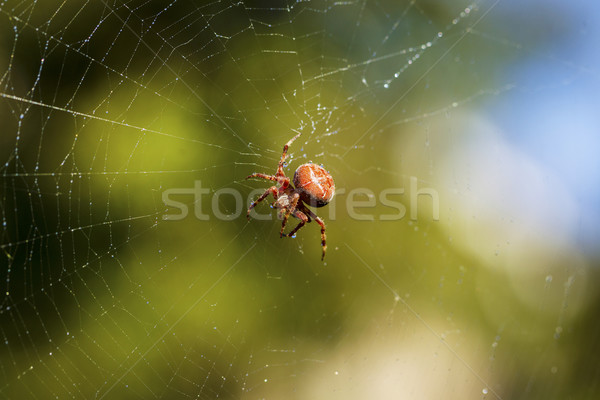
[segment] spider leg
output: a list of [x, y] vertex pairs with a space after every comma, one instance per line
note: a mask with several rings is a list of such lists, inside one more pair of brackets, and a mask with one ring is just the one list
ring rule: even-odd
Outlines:
[[255, 178], [259, 178], [273, 181], [277, 181], [278, 180], [276, 176], [268, 175], [260, 173], [254, 173], [246, 177], [246, 179]]
[[289, 237], [293, 237], [299, 229], [301, 229], [306, 223], [310, 221], [309, 217], [301, 211], [299, 210], [295, 210], [294, 213], [294, 217], [295, 215], [300, 221], [297, 225], [287, 236]]
[[284, 215], [283, 216], [282, 224], [280, 232], [280, 237], [284, 237], [285, 236], [283, 232], [288, 219], [291, 213], [295, 211], [299, 200], [300, 196], [298, 193], [294, 193], [293, 197], [292, 195], [292, 200], [290, 204], [286, 209], [286, 211]]
[[264, 193], [253, 202], [252, 202], [247, 211], [247, 219], [250, 220], [250, 213], [253, 208], [259, 203], [265, 199], [269, 194], [270, 193], [272, 193], [275, 199], [277, 198], [277, 187], [275, 186], [271, 186], [273, 187], [268, 188]]
[[315, 214], [309, 209], [305, 207], [304, 208], [304, 212], [308, 214], [309, 217], [311, 217], [320, 225], [321, 229], [321, 238], [322, 252], [322, 256], [321, 260], [323, 261], [323, 260], [325, 256], [327, 247], [326, 242], [326, 236], [325, 232], [326, 228], [324, 222]]
[[289, 147], [301, 134], [301, 132], [300, 132], [286, 143], [284, 146], [282, 154], [281, 159], [278, 165], [277, 175], [278, 177], [285, 176], [283, 170], [283, 165], [287, 156], [287, 152]]

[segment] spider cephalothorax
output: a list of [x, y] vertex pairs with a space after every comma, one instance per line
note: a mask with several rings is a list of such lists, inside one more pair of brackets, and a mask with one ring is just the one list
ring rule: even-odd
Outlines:
[[[322, 167], [313, 163], [302, 164], [296, 169], [292, 185], [289, 178], [284, 175], [283, 167], [289, 146], [299, 137], [300, 133], [286, 143], [275, 175], [268, 175], [260, 173], [255, 173], [245, 178], [260, 178], [276, 182], [277, 184], [269, 188], [251, 204], [246, 214], [249, 220], [251, 210], [271, 193], [275, 200], [273, 204], [278, 210], [278, 214], [282, 222], [280, 237], [286, 236], [291, 237], [308, 222], [314, 219], [321, 226], [322, 261], [326, 252], [326, 246], [325, 223], [306, 206], [321, 207], [327, 205], [333, 197], [335, 192], [335, 186], [332, 176]], [[290, 214], [300, 220], [297, 226], [288, 234], [284, 235], [284, 229]]]

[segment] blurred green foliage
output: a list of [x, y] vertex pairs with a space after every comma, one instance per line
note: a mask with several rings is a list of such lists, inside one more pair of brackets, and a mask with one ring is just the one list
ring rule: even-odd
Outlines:
[[[415, 351], [431, 354], [431, 340], [438, 343], [434, 351], [452, 356], [452, 369], [442, 359], [421, 365], [451, 372], [428, 383], [427, 371], [416, 384], [451, 388], [450, 399], [479, 393], [487, 385], [503, 398], [591, 398], [596, 388], [586, 391], [598, 370], [594, 358], [597, 271], [589, 267], [597, 262], [567, 246], [554, 253], [554, 241], [520, 257], [488, 262], [470, 248], [490, 246], [490, 236], [480, 235], [474, 244], [453, 193], [462, 184], [444, 180], [438, 165], [454, 165], [444, 135], [460, 136], [457, 113], [480, 115], [506, 83], [505, 74], [523, 55], [518, 48], [498, 44], [492, 37], [468, 31], [488, 8], [484, 3], [461, 17], [466, 2], [388, 2], [335, 4], [317, 1], [275, 5], [253, 0], [241, 2], [32, 3], [2, 4], [0, 43], [3, 97], [0, 101], [2, 174], [3, 255], [0, 281], [8, 283], [0, 313], [2, 332], [0, 395], [12, 398], [74, 397], [79, 398], [183, 397], [216, 398], [308, 396], [335, 398], [322, 373], [334, 381], [334, 365], [364, 365], [364, 369], [346, 369], [341, 387], [358, 385], [378, 360]], [[244, 196], [270, 183], [244, 180], [252, 172], [274, 173], [283, 144], [298, 130], [304, 134], [290, 151], [288, 177], [302, 161], [322, 163], [332, 174], [340, 191], [335, 204], [316, 211], [326, 220], [329, 246], [325, 264], [320, 263], [319, 227], [311, 222], [293, 239], [280, 239], [275, 212], [262, 203], [257, 210], [273, 215], [273, 221], [247, 220], [242, 216], [229, 222], [215, 219], [211, 199], [216, 190], [232, 187]], [[210, 220], [166, 221], [162, 193], [169, 188], [192, 188], [196, 179], [212, 192], [201, 198], [201, 209]], [[347, 214], [348, 192], [366, 187], [377, 196], [386, 188], [405, 188], [405, 194], [395, 197], [408, 211], [399, 221], [381, 221], [379, 216], [394, 212], [377, 198], [375, 207], [356, 212], [375, 216], [373, 221], [355, 220]], [[419, 219], [410, 219], [410, 177], [440, 193], [441, 220], [434, 221], [427, 196], [419, 197]], [[492, 12], [472, 29], [502, 37], [514, 27]], [[525, 34], [518, 40], [532, 50], [553, 39]], [[224, 194], [218, 208], [231, 214], [238, 205]], [[533, 32], [555, 22], [555, 18], [530, 20]], [[528, 256], [532, 265], [545, 264], [527, 277], [513, 271], [527, 269]], [[193, 209], [196, 198], [183, 194], [177, 198]], [[390, 365], [386, 370], [400, 382], [403, 375]], [[502, 210], [490, 209], [495, 218], [511, 218]], [[539, 302], [535, 305], [522, 297], [528, 291]], [[545, 260], [544, 251], [559, 255]], [[355, 361], [354, 353], [370, 355]], [[488, 225], [490, 233], [503, 227]]]

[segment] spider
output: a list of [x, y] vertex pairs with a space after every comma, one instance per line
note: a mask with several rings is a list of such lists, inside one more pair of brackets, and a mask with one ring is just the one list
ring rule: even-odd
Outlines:
[[[275, 175], [270, 175], [259, 173], [253, 173], [245, 178], [258, 178], [276, 182], [276, 185], [270, 187], [250, 205], [247, 211], [247, 217], [250, 221], [250, 211], [270, 194], [275, 198], [272, 206], [278, 209], [278, 216], [282, 221], [280, 236], [294, 237], [297, 231], [313, 219], [321, 226], [322, 261], [326, 253], [326, 228], [323, 220], [306, 206], [322, 207], [328, 204], [334, 196], [335, 188], [333, 177], [322, 167], [313, 163], [308, 163], [300, 165], [295, 172], [292, 185], [289, 178], [284, 175], [283, 167], [289, 146], [302, 134], [298, 133], [284, 145], [282, 155]], [[292, 231], [285, 235], [284, 229], [290, 214], [301, 221]]]

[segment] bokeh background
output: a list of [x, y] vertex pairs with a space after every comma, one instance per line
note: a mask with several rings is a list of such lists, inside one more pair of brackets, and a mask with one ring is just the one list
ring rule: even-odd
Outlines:
[[[594, 2], [417, 0], [407, 1], [194, 1], [122, 0], [62, 1], [5, 0], [0, 7], [0, 398], [130, 398], [466, 399], [596, 399], [600, 394], [598, 205], [600, 198], [600, 118], [598, 113], [600, 13]], [[290, 177], [299, 164], [310, 161], [324, 165], [334, 178], [338, 192], [332, 204], [316, 211], [327, 223], [328, 253], [322, 264], [318, 225], [310, 223], [293, 239], [279, 239], [280, 224], [266, 202], [257, 207], [258, 218], [246, 221], [246, 204], [268, 186], [268, 182], [244, 180], [252, 172], [274, 173], [284, 143], [299, 131], [303, 134], [291, 147], [286, 172]], [[185, 218], [168, 219], [180, 211], [162, 201], [168, 190], [190, 210]], [[189, 193], [198, 181], [205, 193], [198, 198]]]

